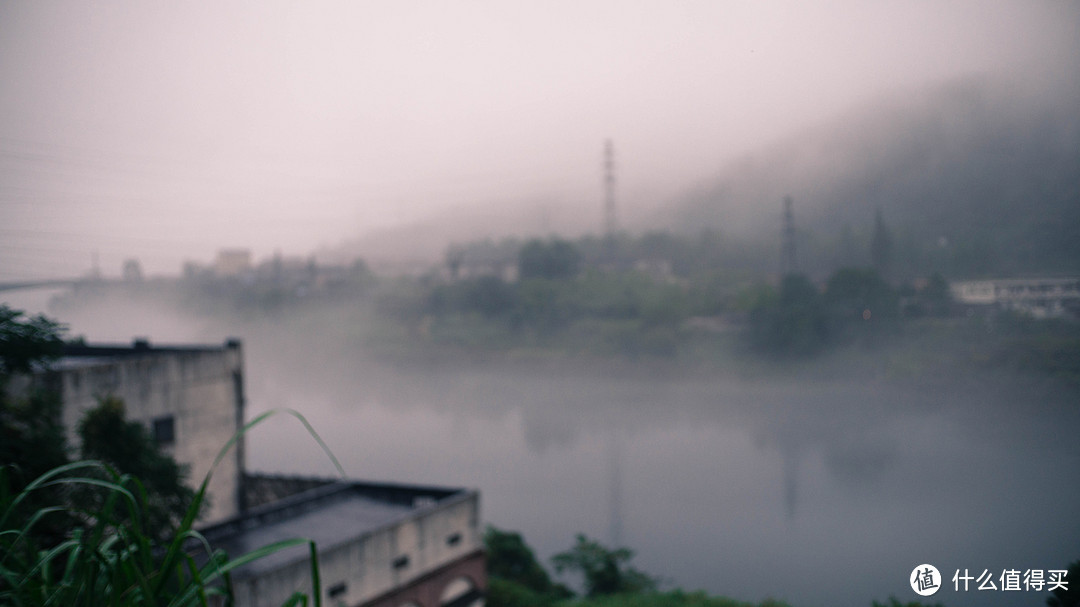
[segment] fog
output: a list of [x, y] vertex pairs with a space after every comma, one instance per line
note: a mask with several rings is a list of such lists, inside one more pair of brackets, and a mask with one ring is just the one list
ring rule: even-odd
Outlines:
[[[861, 351], [801, 367], [739, 366], [704, 374], [674, 364], [496, 358], [388, 359], [362, 345], [355, 325], [365, 317], [353, 307], [314, 305], [283, 316], [244, 319], [187, 312], [153, 296], [135, 301], [119, 296], [70, 301], [57, 311], [75, 333], [121, 342], [134, 328], [158, 342], [218, 342], [226, 334], [244, 338], [250, 416], [276, 408], [295, 408], [309, 419], [351, 477], [475, 487], [482, 491], [484, 522], [523, 532], [542, 560], [568, 547], [579, 531], [608, 542], [616, 536], [639, 553], [635, 564], [674, 585], [755, 601], [770, 595], [796, 605], [868, 605], [871, 599], [910, 596], [906, 576], [915, 563], [934, 562], [949, 577], [954, 569], [1056, 568], [1074, 559], [1080, 532], [1073, 507], [1080, 495], [1070, 480], [1080, 461], [1075, 387], [1045, 377], [944, 370], [912, 376], [888, 363], [887, 351]], [[258, 471], [335, 476], [334, 466], [294, 418], [278, 415], [255, 429], [248, 439], [248, 466]], [[952, 592], [951, 583], [935, 598], [949, 605], [1028, 605], [1042, 602], [1041, 593]]]
[[654, 220], [652, 210], [709, 181], [732, 161], [851, 111], [914, 96], [959, 78], [983, 77], [1011, 90], [1019, 105], [1077, 90], [1077, 6], [1058, 2], [831, 2], [825, 3], [597, 2], [507, 6], [494, 3], [217, 3], [213, 8], [193, 4], [118, 2], [105, 7], [47, 3], [4, 3], [0, 21], [0, 280], [64, 276], [87, 272], [95, 255], [105, 274], [117, 274], [124, 258], [138, 258], [150, 274], [177, 274], [184, 259], [209, 260], [220, 247], [245, 247], [261, 258], [278, 251], [301, 256], [385, 230], [457, 216], [480, 217], [496, 208], [508, 231], [594, 232], [601, 224], [601, 151], [604, 138], [615, 141], [621, 224], [635, 230]]
[[[72, 290], [0, 291], [0, 303], [52, 315], [89, 342], [215, 343], [243, 339], [250, 415], [283, 407], [304, 413], [353, 477], [479, 488], [484, 522], [522, 532], [543, 560], [570, 546], [577, 532], [636, 549], [635, 565], [675, 586], [756, 601], [770, 595], [796, 605], [867, 605], [892, 595], [910, 600], [907, 576], [916, 563], [935, 563], [948, 578], [955, 569], [1062, 569], [1076, 558], [1080, 412], [1075, 378], [993, 367], [998, 350], [978, 350], [1003, 329], [994, 316], [929, 318], [925, 350], [901, 338], [778, 363], [747, 356], [738, 341], [747, 319], [737, 289], [773, 282], [781, 197], [795, 197], [801, 269], [820, 283], [834, 269], [842, 225], [864, 244], [876, 209], [897, 233], [898, 279], [1073, 275], [1079, 271], [1080, 181], [1080, 4], [1057, 2], [491, 2], [226, 2], [215, 4], [122, 1], [103, 5], [0, 3], [0, 283], [85, 276], [95, 264], [107, 278], [119, 277], [125, 259], [138, 259], [147, 280], [88, 282]], [[306, 274], [309, 255], [327, 263], [441, 262], [448, 243], [511, 237], [599, 235], [603, 225], [603, 143], [614, 141], [619, 228], [629, 235], [664, 229], [692, 238], [711, 228], [754, 264], [710, 269], [729, 280], [718, 293], [721, 347], [683, 359], [577, 353], [575, 340], [503, 344], [493, 322], [463, 326], [496, 346], [446, 351], [431, 334], [430, 287], [454, 283], [445, 266], [411, 283], [384, 274], [346, 298]], [[249, 464], [255, 471], [331, 475], [335, 469], [295, 420], [280, 415], [250, 435]], [[188, 259], [208, 265], [222, 248], [250, 249], [254, 261], [302, 259], [302, 289], [281, 276], [197, 274], [174, 280]], [[933, 597], [958, 606], [1042, 604], [1043, 593], [966, 593]], [[1077, 352], [1069, 334], [1024, 342], [1036, 355]], [[670, 332], [689, 342], [700, 337], [681, 325]], [[963, 263], [935, 266], [937, 253]], [[684, 275], [658, 285], [690, 285]]]

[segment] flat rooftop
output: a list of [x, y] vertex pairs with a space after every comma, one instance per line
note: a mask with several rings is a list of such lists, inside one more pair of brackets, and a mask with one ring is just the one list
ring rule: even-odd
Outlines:
[[95, 366], [112, 363], [118, 358], [123, 358], [161, 354], [218, 352], [231, 348], [240, 348], [241, 342], [236, 339], [230, 339], [220, 344], [170, 345], [161, 345], [151, 344], [148, 339], [138, 338], [127, 344], [98, 344], [68, 343], [64, 345], [61, 356], [49, 365], [50, 370], [64, 370]]
[[[342, 481], [313, 489], [250, 510], [245, 514], [200, 530], [214, 549], [223, 549], [232, 559], [269, 544], [289, 539], [300, 538], [314, 540], [320, 552], [351, 541], [446, 503], [471, 495], [472, 491], [461, 489], [347, 481]], [[262, 574], [291, 563], [309, 559], [309, 548], [305, 545], [282, 550], [240, 568], [234, 575], [239, 578]]]

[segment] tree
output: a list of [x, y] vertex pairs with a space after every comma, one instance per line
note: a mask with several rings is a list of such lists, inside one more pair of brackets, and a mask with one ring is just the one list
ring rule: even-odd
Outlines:
[[[12, 394], [8, 387], [14, 375], [44, 368], [63, 352], [63, 326], [43, 316], [27, 317], [21, 312], [0, 304], [0, 465], [7, 469], [5, 490], [16, 493], [40, 475], [70, 462], [61, 416], [62, 404], [59, 393], [48, 388], [48, 382], [33, 382], [27, 390]], [[183, 484], [183, 471], [169, 455], [161, 453], [140, 424], [123, 420], [123, 402], [115, 398], [105, 398], [80, 421], [78, 430], [82, 443], [80, 456], [89, 459], [99, 459], [138, 479], [146, 490], [150, 528], [161, 537], [184, 512], [195, 494]], [[77, 495], [55, 491], [33, 493], [41, 502], [25, 503], [28, 513], [46, 501], [95, 500], [93, 493], [83, 492]], [[46, 546], [69, 531], [51, 519], [38, 527], [38, 539]], [[93, 507], [94, 503], [84, 501], [79, 507]], [[70, 519], [64, 519], [64, 525], [70, 525]]]
[[516, 327], [526, 327], [545, 332], [552, 332], [561, 328], [566, 322], [570, 314], [565, 301], [564, 291], [559, 289], [557, 284], [551, 281], [538, 279], [525, 281], [519, 285], [516, 297], [516, 303], [511, 320], [511, 324]]
[[899, 311], [899, 301], [896, 293], [882, 278], [876, 270], [867, 268], [842, 268], [834, 273], [827, 281], [824, 297], [830, 309], [842, 322], [846, 321], [895, 319]]
[[581, 259], [581, 254], [573, 244], [567, 241], [555, 238], [546, 243], [538, 239], [532, 240], [523, 245], [519, 252], [518, 261], [519, 277], [523, 280], [533, 278], [542, 278], [554, 280], [561, 280], [575, 277], [580, 269]]
[[9, 467], [10, 489], [17, 491], [45, 472], [68, 462], [64, 431], [61, 424], [61, 405], [58, 394], [41, 386], [33, 386], [22, 394], [9, 394], [8, 387], [14, 375], [28, 372], [46, 365], [61, 354], [63, 326], [42, 316], [25, 318], [24, 313], [0, 304], [0, 465]]
[[142, 424], [125, 420], [125, 406], [121, 399], [114, 397], [103, 397], [96, 408], [87, 411], [78, 426], [82, 458], [100, 460], [114, 467], [118, 472], [131, 475], [140, 481], [147, 493], [146, 513], [148, 527], [157, 539], [163, 540], [172, 534], [173, 528], [187, 510], [194, 498], [194, 491], [184, 484], [187, 470], [166, 454], [162, 453]]
[[519, 533], [504, 531], [489, 525], [485, 530], [484, 541], [487, 554], [487, 569], [489, 575], [516, 583], [538, 593], [545, 594], [550, 593], [556, 588], [547, 572], [536, 559], [532, 550]]
[[654, 578], [627, 565], [634, 555], [632, 550], [625, 548], [608, 549], [598, 542], [588, 538], [583, 534], [577, 534], [575, 546], [568, 551], [557, 554], [551, 560], [557, 572], [575, 571], [583, 576], [587, 597], [617, 594], [629, 594], [656, 591], [659, 582]]
[[497, 276], [487, 275], [465, 283], [464, 305], [467, 309], [475, 311], [487, 318], [494, 318], [508, 314], [516, 304], [516, 294], [514, 290]]
[[62, 335], [64, 328], [59, 324], [40, 315], [24, 319], [24, 312], [13, 309], [4, 304], [0, 304], [0, 383], [0, 388], [6, 387], [6, 382], [12, 374], [29, 372], [38, 364], [47, 362], [61, 355], [63, 344]]
[[769, 354], [785, 356], [801, 356], [811, 354], [819, 350], [829, 338], [827, 315], [817, 288], [803, 274], [788, 274], [781, 283], [779, 293], [774, 296], [762, 292], [750, 312], [750, 334], [753, 346]]
[[952, 296], [948, 283], [940, 273], [934, 273], [928, 280], [927, 285], [923, 288], [919, 294], [919, 299], [925, 308], [928, 314], [935, 316], [947, 316], [952, 306]]
[[484, 534], [488, 578], [489, 583], [486, 604], [492, 607], [541, 607], [572, 596], [571, 592], [563, 585], [553, 583], [547, 572], [536, 559], [534, 553], [519, 533], [503, 531], [489, 525]]

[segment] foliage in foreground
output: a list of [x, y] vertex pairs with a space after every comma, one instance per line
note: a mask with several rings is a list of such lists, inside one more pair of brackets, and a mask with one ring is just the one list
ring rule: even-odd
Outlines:
[[[158, 542], [149, 523], [147, 490], [136, 477], [121, 474], [100, 461], [79, 461], [50, 470], [16, 493], [9, 490], [7, 470], [0, 467], [0, 604], [18, 606], [61, 605], [65, 606], [206, 605], [209, 597], [218, 596], [230, 605], [232, 596], [230, 572], [248, 563], [291, 546], [308, 544], [311, 556], [314, 605], [320, 605], [318, 565], [314, 542], [296, 538], [271, 544], [235, 558], [213, 549], [193, 527], [211, 475], [206, 477], [172, 536]], [[35, 528], [47, 520], [57, 523], [69, 533], [55, 541], [47, 541]], [[101, 492], [103, 499], [87, 507], [70, 498], [85, 491]], [[308, 597], [297, 591], [285, 605], [308, 605]], [[219, 462], [235, 441], [235, 437], [218, 455]]]
[[[209, 596], [230, 597], [229, 571], [279, 549], [310, 541], [291, 540], [274, 544], [232, 560], [220, 551], [214, 551], [192, 527], [198, 507], [207, 487], [204, 481], [176, 534], [166, 543], [156, 543], [147, 525], [145, 489], [136, 478], [119, 474], [101, 462], [81, 461], [56, 468], [36, 479], [15, 495], [6, 490], [6, 473], [0, 475], [0, 604], [20, 606], [55, 605], [74, 606], [123, 605], [206, 605]], [[101, 505], [91, 511], [66, 501], [28, 512], [23, 507], [36, 493], [59, 489], [59, 493], [91, 488], [104, 489], [107, 497]], [[56, 544], [41, 545], [35, 536], [35, 526], [48, 516], [70, 519], [70, 534]], [[306, 604], [306, 598], [298, 594], [288, 604]]]
[[[23, 313], [0, 305], [0, 464], [8, 467], [8, 490], [16, 493], [24, 489], [35, 478], [71, 462], [61, 417], [61, 404], [58, 390], [48, 388], [49, 382], [32, 382], [26, 390], [9, 392], [4, 388], [11, 383], [15, 374], [44, 369], [62, 352], [63, 326], [42, 316], [23, 318]], [[154, 539], [163, 540], [174, 535], [176, 525], [184, 516], [194, 498], [194, 492], [184, 484], [186, 471], [160, 449], [141, 424], [125, 420], [123, 401], [113, 396], [101, 396], [98, 406], [87, 411], [77, 426], [81, 459], [100, 461], [112, 467], [117, 474], [127, 474], [140, 480], [147, 493], [142, 514]], [[86, 510], [101, 510], [109, 493], [102, 487], [82, 484], [77, 489], [38, 491], [28, 495], [24, 508], [30, 511], [63, 503], [78, 503]], [[75, 521], [55, 515], [46, 517], [34, 528], [35, 541], [49, 543], [69, 535]], [[84, 473], [97, 475], [100, 480], [111, 480], [88, 468]]]
[[[488, 526], [484, 538], [487, 555], [488, 589], [486, 604], [490, 607], [788, 607], [787, 603], [769, 598], [757, 603], [710, 595], [702, 591], [688, 592], [678, 589], [662, 592], [658, 590], [659, 579], [628, 567], [634, 553], [627, 548], [609, 549], [579, 533], [572, 548], [553, 557], [551, 562], [557, 570], [574, 571], [582, 575], [586, 597], [576, 597], [564, 586], [553, 583], [549, 575], [519, 533], [506, 531]], [[1080, 607], [1080, 586], [1071, 582], [1066, 590], [1056, 589], [1045, 599], [1048, 607]], [[914, 600], [905, 602], [890, 596], [887, 601], [871, 601], [872, 607], [945, 607], [942, 603], [924, 603]], [[1066, 580], [1080, 580], [1080, 560], [1069, 564]]]
[[124, 401], [115, 397], [102, 397], [98, 406], [87, 411], [78, 425], [78, 432], [81, 438], [82, 459], [103, 461], [117, 470], [140, 480], [147, 492], [143, 513], [153, 537], [164, 541], [175, 533], [173, 526], [182, 519], [194, 500], [194, 491], [185, 485], [186, 467], [178, 465], [173, 458], [162, 452], [143, 425], [126, 419]]
[[[221, 451], [197, 492], [183, 488], [181, 470], [172, 459], [159, 452], [142, 427], [125, 420], [121, 401], [107, 398], [80, 423], [83, 455], [104, 459], [69, 462], [60, 417], [60, 402], [56, 393], [32, 387], [28, 395], [7, 394], [14, 375], [43, 368], [61, 352], [63, 327], [43, 317], [24, 319], [22, 313], [0, 304], [0, 605], [31, 606], [207, 605], [209, 597], [218, 596], [231, 605], [230, 571], [289, 545], [308, 544], [311, 548], [315, 604], [319, 604], [319, 582], [313, 542], [289, 539], [232, 559], [220, 551], [214, 551], [193, 528], [213, 470], [245, 431], [266, 417], [265, 413], [244, 427]], [[307, 597], [297, 592], [287, 604], [307, 604]], [[125, 473], [112, 466], [123, 466]]]
[[[505, 592], [509, 595], [518, 595], [522, 598], [530, 598], [526, 603], [538, 604], [572, 596], [572, 592], [564, 586], [553, 583], [548, 573], [536, 559], [532, 550], [519, 533], [500, 530], [490, 525], [485, 529], [484, 542], [487, 558], [487, 570], [489, 579], [497, 582], [491, 592], [497, 594]], [[515, 601], [507, 604], [522, 604]]]
[[557, 605], [567, 607], [786, 607], [784, 603], [768, 599], [758, 604], [707, 595], [703, 592], [686, 593], [680, 590], [658, 592], [659, 579], [628, 566], [634, 552], [626, 548], [608, 549], [599, 542], [579, 534], [572, 548], [553, 557], [552, 564], [559, 572], [574, 572], [581, 576], [586, 597], [574, 598], [569, 588], [553, 582], [519, 533], [500, 530], [489, 526], [484, 537], [487, 554], [488, 586], [487, 607], [543, 607]]
[[634, 554], [632, 550], [624, 547], [610, 549], [582, 534], [577, 534], [575, 545], [569, 550], [555, 555], [551, 560], [558, 574], [567, 571], [579, 573], [583, 579], [586, 597], [591, 597], [620, 594], [638, 594], [655, 592], [659, 584], [659, 580], [628, 565]]

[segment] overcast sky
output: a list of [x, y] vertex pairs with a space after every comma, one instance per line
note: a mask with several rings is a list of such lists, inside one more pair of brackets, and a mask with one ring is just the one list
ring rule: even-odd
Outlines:
[[219, 247], [250, 247], [258, 258], [273, 253], [300, 254], [382, 227], [409, 222], [455, 206], [549, 199], [590, 209], [581, 221], [599, 223], [602, 144], [608, 136], [616, 143], [620, 195], [629, 201], [660, 202], [716, 173], [725, 162], [874, 99], [969, 76], [1012, 78], [1037, 94], [1062, 84], [1075, 87], [1080, 59], [1080, 2], [999, 1], [633, 2], [618, 1], [472, 2], [167, 2], [120, 0], [106, 3], [0, 2], [0, 281], [83, 273], [96, 250], [104, 273], [118, 275], [123, 258], [137, 257], [149, 273], [177, 273], [185, 257], [209, 262]]

